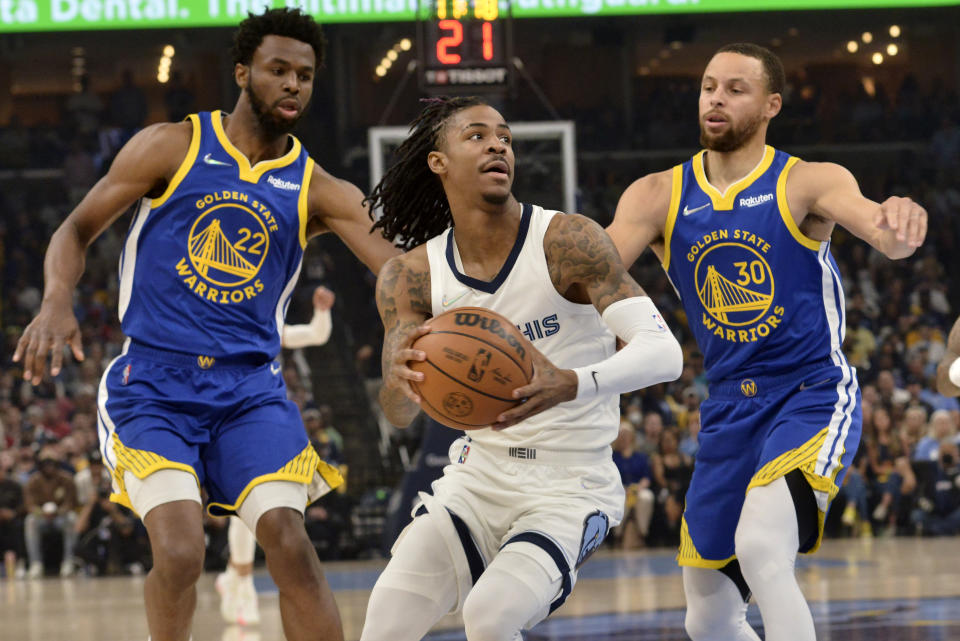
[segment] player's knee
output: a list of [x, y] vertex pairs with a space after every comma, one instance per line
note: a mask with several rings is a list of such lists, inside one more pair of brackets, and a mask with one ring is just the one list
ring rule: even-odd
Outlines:
[[768, 576], [786, 569], [792, 570], [792, 561], [790, 552], [777, 537], [777, 532], [775, 528], [764, 528], [744, 523], [744, 527], [738, 527], [735, 534], [735, 552], [748, 585], [753, 583], [758, 575]]
[[295, 556], [303, 554], [305, 549], [310, 549], [310, 542], [305, 530], [302, 516], [293, 509], [285, 508], [278, 508], [267, 511], [261, 516], [256, 525], [256, 537], [267, 555], [273, 555], [274, 558], [291, 555]]
[[465, 600], [462, 614], [467, 641], [506, 641], [512, 638], [519, 628], [503, 616], [503, 603], [495, 603], [495, 599], [485, 591], [473, 589]]
[[167, 539], [162, 542], [154, 542], [152, 546], [154, 565], [154, 572], [167, 584], [186, 587], [194, 585], [202, 573], [204, 557], [204, 547], [202, 538], [198, 540], [188, 537]]
[[684, 623], [685, 630], [692, 641], [728, 641], [739, 638], [738, 630], [739, 623], [736, 618], [739, 612], [734, 609], [724, 610], [709, 607], [705, 604], [698, 604], [694, 602], [688, 602]]

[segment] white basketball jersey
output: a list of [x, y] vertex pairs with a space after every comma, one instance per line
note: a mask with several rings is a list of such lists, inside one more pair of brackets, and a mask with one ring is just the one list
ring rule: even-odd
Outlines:
[[[426, 242], [430, 268], [432, 310], [434, 316], [464, 306], [476, 306], [492, 309], [512, 321], [540, 352], [559, 368], [568, 369], [589, 365], [608, 358], [615, 352], [615, 336], [607, 328], [593, 305], [576, 304], [562, 297], [556, 290], [550, 278], [543, 245], [544, 235], [556, 211], [546, 211], [540, 207], [524, 204], [518, 234], [513, 248], [497, 276], [490, 282], [464, 275], [452, 228]], [[619, 427], [619, 395], [610, 394], [583, 401], [575, 400], [562, 403], [498, 433], [488, 428], [469, 431], [471, 438], [479, 444], [504, 447], [537, 447], [549, 450], [589, 450], [608, 446], [616, 438]]]

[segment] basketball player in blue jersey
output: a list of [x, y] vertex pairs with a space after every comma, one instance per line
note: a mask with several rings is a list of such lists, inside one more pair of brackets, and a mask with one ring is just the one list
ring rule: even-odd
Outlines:
[[807, 163], [765, 145], [767, 125], [781, 108], [785, 72], [774, 53], [750, 43], [722, 47], [707, 66], [702, 79], [699, 107], [702, 151], [681, 166], [641, 178], [624, 191], [608, 231], [626, 264], [632, 264], [648, 246], [653, 248], [679, 295], [708, 370], [709, 397], [701, 407], [700, 448], [686, 502], [679, 555], [687, 601], [686, 628], [693, 640], [743, 641], [759, 639], [746, 622], [746, 604], [751, 590], [760, 608], [767, 641], [812, 641], [815, 637], [812, 617], [794, 576], [796, 552], [813, 552], [820, 544], [826, 512], [858, 447], [861, 428], [860, 395], [855, 372], [841, 352], [845, 329], [843, 289], [829, 247], [833, 225], [839, 224], [892, 259], [909, 257], [925, 238], [926, 211], [910, 199], [893, 197], [880, 204], [863, 197], [851, 172], [833, 163]]
[[[254, 533], [237, 516], [230, 516], [228, 530], [228, 562], [225, 571], [218, 575], [215, 584], [221, 599], [221, 615], [227, 623], [243, 625], [257, 624], [260, 620], [258, 599], [253, 580], [253, 570], [256, 548]], [[335, 300], [335, 294], [325, 287], [320, 286], [314, 289], [313, 300], [314, 313], [309, 324], [283, 325], [281, 344], [283, 348], [294, 349], [325, 344], [330, 336], [332, 328], [331, 309]]]
[[952, 397], [960, 397], [960, 318], [958, 318], [948, 335], [946, 351], [937, 369], [937, 385], [939, 393], [945, 396]]
[[242, 21], [234, 39], [235, 80], [242, 90], [233, 111], [192, 114], [185, 122], [147, 126], [122, 148], [107, 175], [98, 182], [54, 234], [45, 258], [45, 293], [41, 309], [18, 343], [14, 359], [23, 362], [24, 377], [36, 384], [43, 378], [49, 354], [51, 375], [59, 373], [65, 344], [82, 360], [79, 328], [71, 308], [73, 290], [82, 273], [86, 247], [133, 203], [138, 202], [120, 261], [119, 314], [127, 341], [121, 354], [104, 372], [99, 391], [99, 428], [103, 458], [114, 475], [114, 500], [131, 506], [143, 520], [151, 540], [154, 565], [143, 586], [148, 625], [152, 641], [188, 641], [196, 598], [195, 583], [202, 571], [204, 548], [200, 487], [209, 493], [211, 514], [237, 514], [253, 532], [264, 550], [269, 571], [278, 587], [284, 632], [289, 641], [342, 639], [342, 628], [334, 600], [304, 527], [302, 515], [307, 503], [342, 482], [335, 470], [320, 460], [308, 440], [297, 407], [288, 400], [276, 356], [280, 348], [284, 314], [299, 273], [304, 245], [314, 235], [333, 230], [375, 273], [398, 250], [372, 231], [361, 191], [321, 170], [289, 132], [308, 106], [315, 74], [323, 61], [324, 39], [316, 22], [297, 10], [275, 9]]
[[[414, 510], [415, 519], [399, 536], [391, 560], [372, 590], [361, 641], [417, 641], [447, 612], [462, 608], [467, 641], [511, 641], [562, 604], [574, 586], [578, 569], [622, 517], [625, 493], [609, 447], [619, 431], [619, 393], [679, 377], [682, 360], [678, 345], [650, 300], [626, 272], [613, 244], [596, 223], [580, 215], [565, 215], [518, 202], [511, 193], [515, 164], [509, 127], [495, 109], [473, 98], [433, 100], [412, 125], [410, 135], [397, 150], [399, 158], [370, 196], [384, 213], [378, 222], [388, 236], [401, 235], [414, 249], [386, 263], [377, 283], [377, 302], [385, 328], [381, 404], [389, 421], [406, 427], [421, 409], [409, 382], [426, 380], [408, 364], [426, 357], [410, 345], [428, 330], [425, 320], [461, 306], [483, 306], [499, 312], [521, 327], [536, 322], [546, 331], [531, 334], [534, 378], [513, 393], [526, 402], [500, 415], [495, 426], [474, 430], [451, 446], [451, 463]], [[614, 334], [625, 341], [625, 348], [616, 353]]]

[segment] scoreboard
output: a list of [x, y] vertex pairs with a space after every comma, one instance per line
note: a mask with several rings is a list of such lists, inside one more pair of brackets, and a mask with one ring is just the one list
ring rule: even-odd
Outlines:
[[419, 64], [419, 77], [421, 89], [432, 93], [502, 91], [509, 87], [511, 79], [512, 55], [510, 32], [510, 3], [496, 0], [422, 0], [418, 14]]

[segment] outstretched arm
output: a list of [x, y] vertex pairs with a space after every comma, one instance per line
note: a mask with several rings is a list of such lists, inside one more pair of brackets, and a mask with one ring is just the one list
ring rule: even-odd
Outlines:
[[384, 414], [391, 423], [400, 427], [406, 427], [418, 415], [420, 399], [410, 387], [410, 381], [423, 381], [423, 374], [410, 370], [409, 361], [424, 361], [427, 354], [411, 347], [418, 338], [431, 330], [423, 324], [431, 316], [430, 293], [430, 277], [425, 248], [421, 247], [407, 254], [387, 261], [377, 280], [376, 301], [385, 330], [382, 357], [383, 384], [379, 397]]
[[799, 213], [808, 212], [825, 220], [839, 224], [890, 258], [895, 259], [908, 257], [923, 243], [927, 230], [927, 213], [924, 208], [909, 198], [891, 197], [880, 204], [864, 197], [854, 176], [844, 167], [831, 163], [815, 163], [799, 162], [788, 177], [787, 194], [791, 209]]
[[626, 345], [606, 360], [574, 369], [559, 369], [534, 348], [534, 376], [530, 383], [514, 390], [514, 397], [527, 399], [524, 403], [502, 414], [494, 427], [501, 430], [564, 401], [610, 394], [619, 394], [680, 377], [683, 352], [651, 300], [627, 272], [612, 241], [597, 223], [581, 215], [554, 216], [543, 241], [552, 282], [558, 291], [573, 302], [592, 302], [606, 324]]
[[72, 310], [73, 291], [84, 270], [86, 248], [138, 199], [149, 194], [160, 195], [160, 191], [174, 175], [190, 146], [192, 127], [190, 123], [166, 123], [148, 127], [135, 135], [119, 152], [106, 175], [101, 178], [52, 235], [44, 261], [44, 294], [40, 312], [25, 330], [19, 341], [13, 358], [15, 362], [23, 361], [24, 379], [38, 385], [45, 374], [47, 354], [51, 356], [50, 371], [55, 376], [60, 372], [64, 345], [69, 345], [77, 361], [84, 358], [78, 325]]
[[334, 232], [365, 265], [377, 275], [387, 260], [401, 253], [392, 243], [384, 238], [379, 231], [371, 232], [373, 222], [369, 215], [368, 207], [363, 204], [364, 195], [355, 185], [331, 175], [317, 165], [314, 169], [309, 188], [309, 219], [307, 229], [307, 239], [328, 231]]
[[955, 397], [960, 396], [960, 318], [958, 318], [949, 333], [946, 352], [937, 369], [937, 384], [938, 390], [941, 395]]
[[281, 340], [283, 348], [294, 349], [310, 346], [317, 346], [325, 344], [329, 339], [332, 329], [332, 320], [331, 309], [335, 300], [335, 294], [326, 287], [319, 286], [314, 290], [313, 299], [314, 312], [310, 324], [284, 325]]
[[637, 180], [627, 188], [619, 200], [613, 222], [606, 230], [620, 254], [623, 263], [628, 267], [634, 263], [648, 246], [652, 246], [662, 259], [662, 240], [672, 194], [673, 169], [648, 175]]

